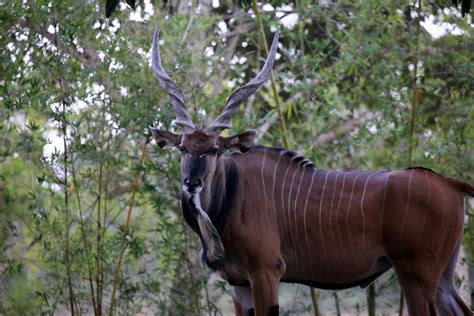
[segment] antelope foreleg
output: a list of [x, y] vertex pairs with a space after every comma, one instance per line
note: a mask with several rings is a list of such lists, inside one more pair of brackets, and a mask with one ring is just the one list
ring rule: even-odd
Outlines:
[[279, 303], [278, 299], [279, 281], [279, 275], [277, 276], [274, 271], [268, 270], [260, 270], [253, 273], [250, 279], [251, 285], [251, 289], [253, 301], [255, 308], [255, 316], [270, 316], [279, 315]]
[[254, 306], [252, 301], [252, 297], [251, 290], [250, 286], [232, 286], [232, 296], [234, 304], [236, 316], [254, 316]]

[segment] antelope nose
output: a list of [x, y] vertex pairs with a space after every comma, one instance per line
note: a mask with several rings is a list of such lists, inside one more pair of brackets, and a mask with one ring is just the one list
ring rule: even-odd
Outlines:
[[191, 192], [192, 191], [196, 188], [200, 186], [201, 186], [201, 180], [197, 179], [195, 180], [185, 179], [184, 183], [188, 188]]

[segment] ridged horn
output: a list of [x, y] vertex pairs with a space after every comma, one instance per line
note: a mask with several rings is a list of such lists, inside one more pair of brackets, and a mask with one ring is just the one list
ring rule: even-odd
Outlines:
[[226, 102], [226, 105], [222, 113], [216, 118], [214, 122], [205, 129], [205, 133], [209, 135], [215, 135], [220, 133], [223, 129], [232, 128], [231, 121], [232, 117], [239, 111], [239, 105], [243, 102], [259, 88], [269, 78], [273, 66], [278, 45], [279, 34], [278, 30], [275, 34], [268, 56], [263, 67], [256, 77], [243, 86], [234, 91], [228, 98]]
[[185, 97], [181, 87], [178, 83], [172, 81], [164, 69], [161, 62], [159, 43], [160, 39], [160, 30], [158, 26], [155, 28], [152, 49], [152, 67], [158, 79], [161, 86], [169, 95], [172, 99], [172, 104], [176, 114], [176, 118], [174, 122], [182, 127], [185, 133], [190, 133], [194, 131], [195, 127], [185, 107]]

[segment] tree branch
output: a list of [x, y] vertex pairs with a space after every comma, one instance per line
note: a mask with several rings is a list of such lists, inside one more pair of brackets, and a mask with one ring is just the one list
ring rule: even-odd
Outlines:
[[329, 131], [321, 134], [316, 138], [316, 143], [321, 144], [328, 143], [336, 139], [339, 135], [348, 133], [352, 131], [356, 128], [359, 127], [369, 121], [374, 117], [374, 113], [367, 110], [361, 112], [357, 118], [353, 118], [347, 121], [341, 125], [337, 127], [333, 128]]
[[[358, 117], [350, 119], [345, 122], [341, 125], [332, 128], [328, 131], [317, 136], [315, 141], [317, 145], [325, 144], [331, 142], [336, 139], [340, 135], [349, 133], [374, 118], [376, 113], [365, 110], [360, 113]], [[259, 136], [257, 138], [259, 141], [263, 136], [271, 127], [278, 120], [278, 114], [275, 112], [267, 118], [264, 123], [257, 128], [259, 132]]]
[[74, 49], [65, 43], [57, 34], [53, 34], [47, 31], [46, 27], [38, 26], [32, 26], [30, 22], [23, 20], [19, 22], [21, 27], [29, 28], [47, 39], [54, 45], [58, 48], [60, 46], [69, 54], [75, 58], [81, 61], [86, 66], [91, 67], [96, 66], [102, 62], [97, 51], [96, 50], [84, 47], [82, 52], [77, 51], [79, 50]]

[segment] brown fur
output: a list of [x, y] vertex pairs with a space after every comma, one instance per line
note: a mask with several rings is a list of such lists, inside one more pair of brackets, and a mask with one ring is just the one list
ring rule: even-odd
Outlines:
[[[199, 197], [203, 207], [198, 209], [189, 204], [190, 193], [183, 191], [183, 211], [186, 219], [203, 240], [204, 260], [236, 289], [233, 294], [237, 315], [254, 308], [256, 315], [264, 315], [270, 311], [274, 313], [278, 304], [278, 282], [294, 282], [321, 288], [339, 289], [357, 286], [365, 287], [390, 268], [394, 267], [407, 299], [408, 309], [411, 315], [436, 315], [436, 310], [443, 314], [449, 311], [461, 315], [473, 314], [460, 298], [452, 283], [454, 268], [462, 235], [464, 215], [464, 194], [473, 191], [471, 185], [461, 181], [443, 177], [428, 169], [418, 168], [388, 172], [333, 172], [315, 169], [310, 161], [287, 150], [257, 146], [249, 148], [256, 133], [249, 131], [226, 138], [206, 135], [202, 130], [180, 136], [154, 131], [156, 141], [167, 146], [171, 141], [184, 152], [182, 159], [182, 184], [190, 179], [203, 185]], [[215, 245], [223, 245], [225, 257], [212, 256]], [[199, 212], [208, 212], [212, 221], [197, 226], [206, 216]], [[232, 149], [241, 153], [225, 153], [225, 149]]]
[[[239, 198], [232, 211], [222, 238], [226, 254], [225, 262], [220, 271], [221, 275], [233, 285], [251, 285], [257, 315], [262, 315], [270, 306], [278, 304], [278, 282], [296, 282], [326, 288], [344, 288], [358, 285], [365, 286], [393, 265], [407, 297], [408, 308], [411, 315], [434, 315], [436, 310], [435, 303], [438, 283], [462, 236], [464, 213], [464, 189], [470, 186], [458, 180], [452, 180], [423, 169], [414, 169], [390, 172], [340, 172], [316, 171], [297, 163], [282, 151], [262, 147], [252, 149], [246, 154], [229, 156], [239, 168], [240, 182]], [[450, 295], [457, 298], [453, 301], [465, 315], [471, 315], [470, 311], [451, 287]], [[304, 214], [306, 205], [306, 224]]]

